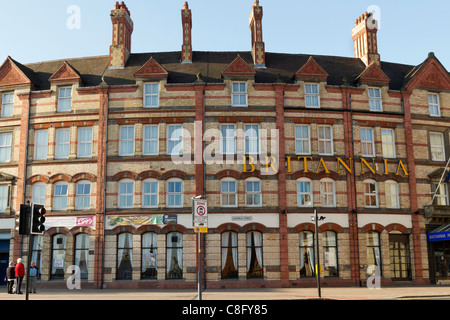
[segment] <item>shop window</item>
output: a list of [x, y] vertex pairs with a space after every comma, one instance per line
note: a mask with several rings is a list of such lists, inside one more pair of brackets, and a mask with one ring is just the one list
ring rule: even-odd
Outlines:
[[148, 232], [142, 235], [142, 266], [141, 279], [157, 279], [157, 267], [158, 255], [157, 253], [158, 249], [157, 234], [152, 232]]
[[221, 275], [222, 279], [238, 278], [238, 237], [236, 232], [229, 231], [221, 233], [221, 252], [222, 270]]
[[80, 269], [80, 275], [81, 279], [88, 279], [89, 253], [89, 235], [81, 233], [82, 234], [78, 234], [75, 238], [75, 265], [79, 267]]
[[166, 242], [166, 279], [183, 279], [183, 237], [181, 233], [177, 232], [172, 232], [167, 235]]
[[122, 233], [118, 235], [117, 256], [117, 269], [116, 280], [132, 280], [133, 250], [133, 242], [131, 233]]
[[247, 262], [247, 278], [263, 278], [263, 252], [262, 235], [260, 232], [252, 231], [246, 234], [246, 240]]
[[58, 234], [53, 236], [52, 247], [52, 254], [51, 277], [53, 279], [64, 279], [65, 269], [66, 236], [63, 234]]
[[299, 264], [300, 270], [300, 277], [315, 277], [315, 263], [314, 240], [314, 233], [308, 231], [304, 231], [299, 233], [299, 248], [300, 266]]

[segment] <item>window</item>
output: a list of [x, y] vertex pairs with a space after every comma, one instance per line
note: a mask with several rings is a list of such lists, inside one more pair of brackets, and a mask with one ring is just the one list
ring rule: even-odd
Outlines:
[[0, 134], [0, 162], [4, 163], [6, 162], [10, 162], [11, 160], [11, 151], [12, 137], [12, 133], [4, 133]]
[[70, 129], [59, 129], [57, 130], [56, 131], [56, 147], [55, 158], [58, 159], [65, 159], [69, 158], [70, 144]]
[[42, 183], [37, 183], [33, 185], [32, 190], [32, 203], [36, 204], [40, 204], [45, 205], [46, 191], [46, 187], [45, 183], [44, 183], [40, 182]]
[[118, 235], [117, 254], [117, 268], [116, 279], [121, 280], [132, 280], [133, 251], [133, 241], [131, 233], [122, 233]]
[[[367, 235], [367, 250], [368, 266], [374, 266], [379, 267], [380, 273], [381, 276], [381, 248], [380, 235], [378, 232], [374, 231], [370, 231]], [[368, 275], [372, 275], [376, 272], [374, 270]]]
[[142, 262], [141, 279], [157, 279], [157, 265], [158, 257], [157, 250], [158, 243], [157, 238], [157, 234], [152, 232], [146, 232], [142, 237]]
[[259, 142], [259, 125], [246, 125], [244, 126], [245, 134], [245, 154], [259, 154], [260, 147]]
[[75, 209], [78, 210], [89, 210], [90, 208], [91, 183], [88, 181], [80, 181], [76, 186], [76, 200]]
[[167, 154], [170, 155], [180, 155], [180, 157], [183, 153], [183, 143], [182, 139], [183, 137], [183, 132], [182, 125], [168, 125], [167, 128]]
[[167, 235], [166, 242], [166, 271], [167, 269], [166, 278], [169, 279], [182, 279], [183, 275], [183, 237], [181, 233], [177, 232], [172, 232]]
[[64, 112], [71, 111], [72, 97], [72, 88], [68, 87], [64, 88], [59, 88], [58, 93], [58, 104], [57, 111], [60, 112]]
[[9, 199], [8, 195], [9, 187], [8, 185], [0, 185], [0, 213], [5, 213], [7, 208], [9, 205]]
[[43, 236], [41, 235], [33, 235], [32, 238], [32, 252], [31, 261], [35, 262], [37, 267], [38, 267], [38, 278], [39, 280], [41, 276], [42, 264], [42, 256], [43, 240]]
[[337, 240], [336, 233], [332, 231], [327, 231], [322, 234], [323, 244], [323, 250], [324, 258], [323, 256], [324, 266], [323, 270], [325, 277], [338, 277], [338, 270], [337, 247]]
[[386, 208], [398, 208], [400, 207], [399, 202], [399, 198], [398, 183], [394, 181], [386, 181], [385, 184], [385, 194]]
[[334, 207], [336, 206], [335, 201], [335, 183], [333, 180], [329, 179], [324, 179], [320, 181], [320, 191], [321, 203], [322, 207]]
[[299, 207], [310, 207], [313, 205], [312, 196], [312, 181], [306, 178], [302, 178], [297, 181], [297, 203]]
[[382, 141], [382, 145], [383, 157], [386, 158], [395, 158], [396, 156], [395, 143], [395, 135], [394, 130], [390, 129], [382, 129], [381, 131]]
[[57, 234], [53, 236], [52, 247], [52, 252], [51, 275], [51, 279], [64, 279], [65, 269], [65, 252], [66, 236], [63, 234]]
[[443, 133], [436, 133], [430, 132], [430, 137], [431, 158], [434, 161], [445, 161], [445, 152], [444, 141], [444, 137]]
[[144, 108], [155, 108], [159, 107], [159, 84], [157, 83], [146, 83], [144, 86]]
[[319, 126], [318, 129], [318, 140], [319, 154], [322, 155], [333, 155], [333, 130], [331, 126]]
[[233, 82], [232, 85], [232, 106], [239, 107], [245, 107], [248, 105], [247, 98], [247, 83], [245, 82]]
[[262, 240], [262, 233], [255, 231], [251, 231], [246, 234], [246, 240], [247, 262], [247, 278], [263, 278], [263, 266], [262, 247], [263, 249]]
[[143, 181], [143, 197], [142, 206], [145, 208], [156, 208], [158, 205], [158, 181], [154, 179], [148, 179]]
[[246, 206], [260, 206], [262, 205], [261, 196], [261, 181], [256, 179], [250, 179], [246, 180], [245, 184], [246, 186]]
[[12, 93], [5, 93], [7, 94], [3, 94], [2, 98], [1, 113], [1, 117], [10, 117], [13, 115], [14, 103], [14, 94]]
[[174, 180], [169, 180], [167, 183], [167, 207], [182, 207], [183, 205], [183, 194], [182, 181], [177, 179], [172, 179]]
[[121, 126], [120, 129], [119, 153], [119, 156], [133, 156], [134, 154], [135, 140], [134, 134], [135, 136], [134, 126]]
[[223, 279], [238, 278], [238, 237], [236, 232], [229, 231], [221, 233], [221, 257], [222, 265], [221, 278]]
[[121, 208], [131, 208], [133, 207], [134, 193], [134, 183], [132, 180], [126, 179], [125, 180], [121, 180], [119, 183], [119, 200], [118, 207]]
[[448, 206], [449, 204], [448, 189], [448, 185], [444, 183], [440, 184], [436, 183], [434, 185], [435, 194], [434, 205], [443, 206]]
[[364, 181], [364, 206], [367, 208], [377, 208], [378, 206], [378, 195], [377, 184], [375, 181], [371, 180], [368, 180]]
[[300, 277], [315, 277], [315, 264], [314, 239], [313, 240], [314, 234], [309, 231], [302, 231], [299, 235], [299, 249], [300, 255], [299, 253], [300, 263]]
[[228, 178], [224, 178], [226, 179], [221, 180], [221, 206], [224, 207], [237, 207], [237, 183], [235, 179]]
[[361, 143], [361, 155], [364, 156], [374, 157], [375, 155], [374, 138], [373, 129], [371, 128], [362, 128], [360, 129]]
[[143, 140], [143, 154], [146, 155], [158, 155], [159, 149], [159, 141], [158, 126], [156, 125], [146, 125], [145, 127], [144, 125]]
[[41, 130], [39, 131], [35, 131], [35, 148], [34, 159], [37, 160], [47, 160], [48, 148], [48, 131], [46, 130]]
[[87, 234], [81, 233], [75, 236], [75, 265], [79, 267], [80, 269], [80, 275], [81, 279], [88, 279], [88, 269], [89, 263], [88, 265], [89, 257], [89, 235]]
[[440, 106], [439, 95], [437, 94], [429, 94], [428, 97], [429, 108], [430, 116], [440, 116]]
[[311, 154], [311, 146], [310, 131], [310, 127], [306, 125], [297, 125], [299, 126], [295, 126], [295, 146], [296, 154], [304, 154], [308, 155]]
[[79, 128], [78, 133], [78, 158], [83, 158], [92, 157], [92, 153], [93, 133], [93, 129], [91, 128]]
[[320, 103], [319, 86], [318, 84], [305, 84], [305, 106], [308, 107], [320, 108]]
[[236, 132], [235, 125], [233, 124], [229, 124], [225, 125], [221, 125], [221, 150], [222, 154], [236, 154]]
[[68, 185], [67, 182], [58, 182], [54, 187], [53, 208], [54, 211], [66, 210], [67, 208], [68, 189]]
[[369, 97], [369, 107], [370, 111], [377, 111], [381, 112], [382, 110], [382, 102], [381, 89], [377, 88], [370, 88], [368, 89]]

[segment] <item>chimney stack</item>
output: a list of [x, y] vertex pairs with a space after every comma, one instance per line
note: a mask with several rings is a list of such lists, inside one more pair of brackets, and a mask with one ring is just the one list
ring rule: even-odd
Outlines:
[[192, 58], [193, 54], [192, 49], [192, 36], [191, 32], [192, 30], [192, 15], [191, 11], [188, 6], [188, 2], [186, 0], [184, 3], [184, 8], [181, 12], [182, 16], [183, 36], [183, 42], [181, 56], [181, 63], [192, 63]]
[[249, 20], [249, 25], [251, 32], [251, 36], [252, 54], [255, 68], [265, 68], [265, 45], [263, 41], [262, 28], [263, 9], [259, 4], [259, 0], [255, 0], [255, 1], [252, 7], [252, 11]]
[[130, 12], [123, 1], [121, 3], [117, 2], [115, 4], [115, 8], [111, 12], [111, 17], [113, 28], [113, 37], [112, 44], [110, 47], [110, 51], [109, 68], [113, 69], [115, 68], [119, 69], [124, 68], [127, 61], [131, 53], [131, 37], [133, 30], [133, 22], [130, 16]]
[[380, 58], [380, 54], [378, 52], [378, 44], [377, 40], [378, 22], [374, 18], [372, 13], [364, 12], [359, 18], [355, 20], [355, 26], [352, 30], [352, 38], [354, 42], [355, 52], [355, 57], [361, 59], [367, 66], [374, 62], [379, 66], [381, 66]]

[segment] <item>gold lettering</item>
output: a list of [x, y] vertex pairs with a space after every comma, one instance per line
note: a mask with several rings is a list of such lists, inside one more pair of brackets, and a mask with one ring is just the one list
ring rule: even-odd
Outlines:
[[307, 159], [311, 159], [312, 161], [312, 157], [311, 156], [309, 157], [304, 156], [302, 157], [298, 157], [298, 161], [299, 160], [303, 159], [304, 161], [304, 173], [308, 173], [309, 172], [307, 168]]
[[385, 170], [384, 175], [388, 175], [389, 173], [388, 172], [388, 168], [387, 159], [382, 159], [384, 160], [384, 164]]
[[324, 168], [326, 173], [330, 173], [330, 172], [326, 166], [325, 162], [324, 162], [323, 158], [320, 158], [320, 160], [316, 173], [319, 173], [319, 170], [322, 164]]
[[400, 159], [399, 164], [397, 170], [396, 175], [399, 175], [399, 171], [401, 167], [403, 171], [405, 175], [405, 176], [409, 176], [409, 174], [405, 168], [403, 163]]
[[288, 156], [286, 157], [287, 161], [287, 172], [290, 173], [291, 173], [291, 156]]
[[[364, 168], [363, 164], [365, 164], [368, 169], [374, 174], [375, 174], [375, 169], [369, 165], [369, 164], [365, 159], [361, 158], [361, 174], [365, 174], [364, 173], [363, 167]], [[374, 163], [375, 159], [372, 159], [373, 164], [371, 165], [375, 166]]]
[[[274, 173], [278, 173], [278, 171], [274, 166], [274, 165], [276, 162], [276, 158], [272, 156], [268, 157], [269, 156], [265, 156], [266, 164], [266, 172], [269, 172], [269, 166], [271, 167]], [[269, 161], [269, 158], [273, 159], [273, 161]]]
[[[255, 171], [255, 166], [253, 165], [254, 159], [252, 156], [244, 156], [244, 168], [243, 173], [251, 173]], [[248, 163], [251, 167], [251, 170], [249, 171], [247, 171], [247, 158], [249, 158], [250, 162]]]
[[[338, 173], [341, 173], [340, 168], [341, 170], [341, 165], [345, 167], [344, 168], [351, 174], [352, 173], [352, 169], [348, 167], [346, 163], [339, 157], [337, 157], [338, 167]], [[350, 166], [351, 164], [352, 159], [350, 158], [349, 157], [350, 162]]]

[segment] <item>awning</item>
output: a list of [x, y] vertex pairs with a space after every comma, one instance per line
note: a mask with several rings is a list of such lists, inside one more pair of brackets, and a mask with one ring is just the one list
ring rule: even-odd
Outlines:
[[450, 224], [448, 224], [440, 227], [439, 227], [428, 234], [428, 241], [432, 242], [439, 241], [449, 241], [450, 239]]

